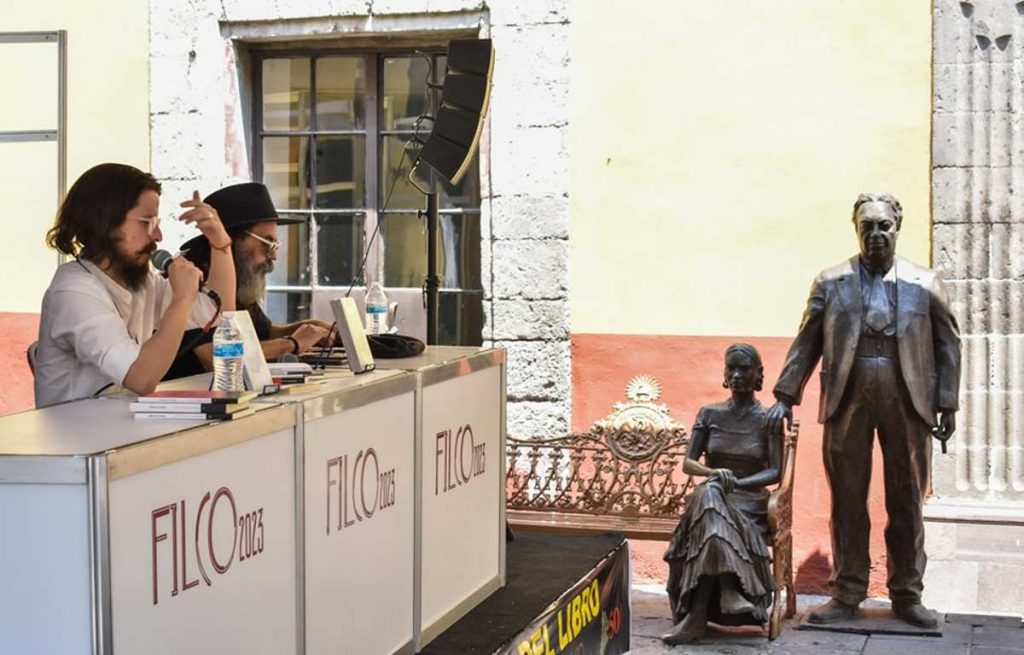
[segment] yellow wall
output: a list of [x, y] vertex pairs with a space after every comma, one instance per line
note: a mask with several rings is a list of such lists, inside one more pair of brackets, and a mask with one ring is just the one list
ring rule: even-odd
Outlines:
[[[38, 0], [27, 3], [8, 3], [0, 14], [0, 32], [68, 30], [68, 123], [67, 182], [69, 187], [84, 170], [103, 161], [118, 161], [149, 169], [148, 94], [148, 3], [137, 0], [108, 0], [100, 3], [68, 0]], [[4, 247], [0, 262], [0, 312], [38, 312], [42, 296], [57, 263], [57, 255], [44, 245], [44, 236], [56, 213], [56, 147], [54, 143], [0, 143], [0, 204], [3, 208]], [[56, 128], [57, 51], [56, 44], [0, 44], [0, 70], [4, 71], [0, 109], [0, 131]]]
[[929, 211], [931, 4], [929, 0], [803, 0], [704, 2], [605, 0], [580, 4], [573, 16], [570, 141], [572, 219], [571, 240], [571, 317], [573, 333], [785, 336], [795, 332], [811, 280], [819, 270], [857, 252], [849, 216], [853, 200], [862, 191], [890, 191], [903, 201], [905, 217], [899, 248], [902, 255], [924, 264], [929, 261]]

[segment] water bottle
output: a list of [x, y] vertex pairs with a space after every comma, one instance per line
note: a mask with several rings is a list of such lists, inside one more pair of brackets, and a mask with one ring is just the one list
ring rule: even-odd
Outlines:
[[228, 391], [241, 391], [245, 390], [243, 375], [243, 362], [244, 346], [240, 332], [234, 321], [234, 312], [224, 311], [213, 338], [213, 362], [214, 378], [213, 389]]
[[365, 301], [365, 317], [366, 333], [372, 335], [385, 334], [387, 331], [386, 319], [387, 313], [387, 298], [383, 289], [378, 282], [373, 282], [367, 290]]

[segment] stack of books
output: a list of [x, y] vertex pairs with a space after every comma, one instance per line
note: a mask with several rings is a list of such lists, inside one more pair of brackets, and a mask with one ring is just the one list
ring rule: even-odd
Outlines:
[[136, 419], [184, 420], [233, 420], [253, 414], [255, 410], [250, 406], [250, 401], [258, 395], [255, 391], [179, 390], [166, 390], [139, 397], [136, 402], [131, 403], [130, 408]]

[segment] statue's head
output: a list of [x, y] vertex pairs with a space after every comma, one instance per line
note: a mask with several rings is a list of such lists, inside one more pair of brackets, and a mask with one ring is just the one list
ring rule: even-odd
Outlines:
[[762, 361], [758, 351], [753, 346], [743, 343], [737, 343], [730, 346], [726, 351], [723, 387], [729, 389], [735, 393], [749, 393], [762, 390], [764, 377]]
[[854, 203], [852, 219], [856, 230], [861, 254], [868, 263], [881, 263], [893, 258], [902, 220], [902, 207], [897, 199], [888, 194], [861, 194]]

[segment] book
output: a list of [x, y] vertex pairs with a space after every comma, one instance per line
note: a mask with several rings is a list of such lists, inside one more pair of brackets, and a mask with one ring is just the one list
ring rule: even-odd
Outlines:
[[249, 403], [203, 403], [181, 402], [134, 402], [129, 405], [132, 412], [180, 413], [200, 413], [231, 414], [249, 407]]
[[189, 390], [159, 390], [150, 394], [138, 397], [137, 401], [144, 403], [198, 403], [203, 404], [212, 403], [227, 404], [244, 403], [257, 397], [258, 393], [254, 391]]
[[306, 382], [307, 376], [303, 374], [296, 375], [275, 375], [271, 377], [274, 383], [282, 385], [289, 384], [301, 384]]
[[188, 413], [166, 412], [137, 412], [133, 414], [135, 419], [148, 420], [235, 420], [247, 416], [255, 414], [255, 409], [251, 407], [230, 414], [210, 413]]

